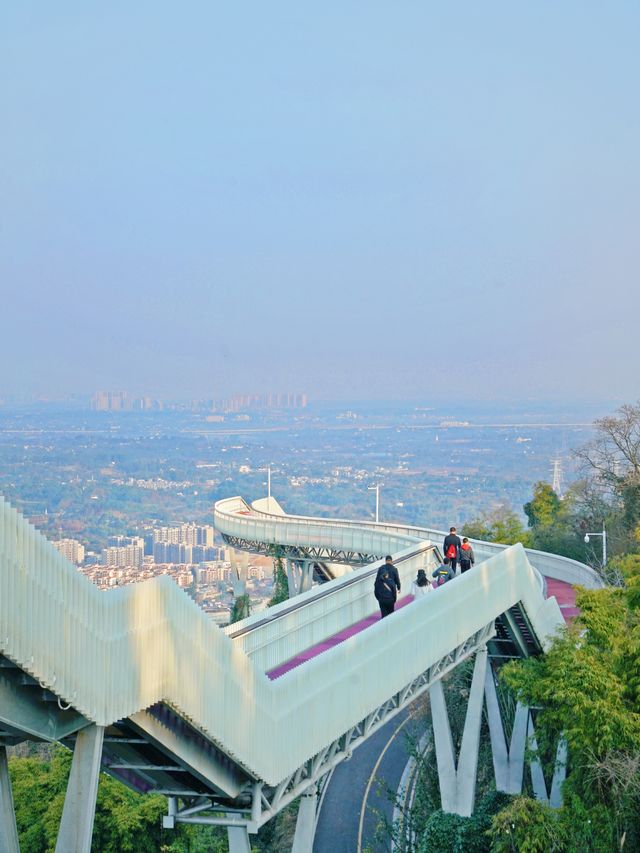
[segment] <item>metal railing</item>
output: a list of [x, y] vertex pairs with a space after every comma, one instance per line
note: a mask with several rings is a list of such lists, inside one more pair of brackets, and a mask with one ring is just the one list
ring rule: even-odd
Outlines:
[[[606, 584], [593, 568], [581, 562], [562, 556], [540, 551], [535, 549], [525, 548], [529, 561], [542, 575], [589, 589], [601, 588]], [[412, 537], [422, 540], [427, 539], [439, 546], [446, 532], [432, 528], [391, 523], [336, 519], [326, 519], [325, 521], [337, 527], [359, 527], [365, 526], [369, 529], [383, 530], [391, 536]], [[500, 553], [510, 546], [470, 538], [477, 560], [483, 560]], [[248, 512], [274, 519], [282, 519], [282, 515], [266, 511], [257, 505], [263, 503], [265, 499], [255, 502], [251, 508], [243, 499], [234, 498], [242, 501]], [[301, 522], [319, 522], [318, 518], [297, 515], [286, 517]], [[220, 506], [219, 517], [226, 516], [225, 502], [221, 501], [216, 506]]]
[[[40, 684], [91, 721], [106, 727], [160, 701], [168, 705], [256, 778], [274, 786], [415, 679], [517, 602], [521, 602], [538, 638], [544, 643], [563, 621], [555, 600], [543, 600], [534, 574], [521, 547], [514, 546], [447, 585], [272, 682], [239, 645], [218, 629], [195, 603], [166, 576], [102, 593], [11, 507], [0, 498], [0, 653], [38, 680]], [[381, 661], [393, 660], [393, 666], [381, 668]]]
[[[377, 612], [378, 605], [374, 595], [374, 578], [382, 561], [363, 567], [328, 584], [320, 586], [269, 609], [268, 615], [256, 614], [223, 629], [229, 637], [242, 646], [243, 650], [263, 671], [268, 671], [304, 651]], [[424, 569], [429, 577], [439, 562], [433, 546], [427, 541], [397, 554], [394, 560], [401, 582], [401, 596], [408, 594], [411, 584], [419, 569]]]

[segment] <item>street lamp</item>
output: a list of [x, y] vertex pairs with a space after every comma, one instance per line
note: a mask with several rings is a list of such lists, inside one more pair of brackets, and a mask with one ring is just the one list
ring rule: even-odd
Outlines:
[[607, 558], [606, 535], [606, 531], [603, 523], [602, 532], [596, 533], [586, 533], [584, 537], [584, 542], [588, 544], [591, 536], [598, 536], [602, 537], [602, 542], [603, 558], [602, 563], [603, 567], [606, 566]]
[[[270, 512], [271, 508], [271, 468], [269, 465], [266, 469], [268, 477], [267, 478], [267, 496], [268, 500], [267, 507], [267, 511]], [[265, 469], [263, 468], [258, 470], [264, 471]], [[265, 485], [264, 480], [262, 485]]]
[[377, 492], [376, 493], [375, 518], [375, 522], [378, 523], [379, 519], [379, 492], [380, 486], [378, 483], [377, 485], [368, 487], [368, 490]]

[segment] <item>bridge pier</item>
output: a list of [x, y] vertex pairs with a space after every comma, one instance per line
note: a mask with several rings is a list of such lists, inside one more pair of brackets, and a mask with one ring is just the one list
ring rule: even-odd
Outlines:
[[56, 853], [90, 853], [104, 734], [104, 727], [93, 724], [77, 732], [76, 740], [71, 768], [56, 847]]
[[[500, 711], [494, 678], [490, 668], [487, 668], [485, 684], [485, 694], [496, 785], [496, 789], [511, 794], [518, 794], [522, 793], [526, 744], [529, 739], [534, 754], [537, 750], [533, 720], [529, 709], [521, 703], [517, 703], [510, 745], [507, 750], [505, 733]], [[529, 768], [534, 795], [538, 800], [549, 804], [554, 808], [559, 808], [562, 804], [562, 784], [566, 777], [567, 752], [565, 739], [561, 738], [558, 744], [550, 795], [548, 791], [541, 764], [537, 759], [532, 758], [529, 763]]]
[[488, 666], [485, 681], [485, 695], [496, 786], [496, 790], [512, 794], [520, 794], [522, 790], [524, 767], [524, 760], [529, 718], [529, 709], [521, 703], [517, 703], [510, 745], [508, 749], [492, 669]]
[[[567, 749], [565, 738], [561, 737], [558, 742], [550, 793], [548, 791], [541, 764], [535, 758], [530, 764], [531, 780], [535, 798], [549, 805], [553, 808], [558, 808], [562, 806], [562, 785], [566, 777]], [[537, 753], [537, 743], [532, 720], [529, 716], [529, 724], [528, 735], [533, 751]]]
[[292, 598], [312, 588], [313, 580], [313, 571], [315, 560], [304, 559], [296, 560], [287, 558], [286, 563], [287, 579], [288, 583], [289, 597]]
[[312, 853], [316, 822], [318, 797], [316, 785], [301, 797], [292, 849], [292, 853]]
[[483, 705], [485, 676], [487, 665], [487, 651], [486, 646], [476, 653], [473, 675], [459, 756], [456, 766], [455, 752], [441, 679], [437, 681], [429, 688], [431, 710], [442, 807], [443, 811], [468, 816], [472, 814], [474, 807], [478, 754]]
[[227, 831], [229, 847], [229, 853], [251, 853], [251, 847], [247, 828], [243, 825], [233, 826], [235, 825], [227, 825]]
[[19, 845], [10, 777], [9, 775], [7, 753], [6, 747], [0, 745], [0, 853], [19, 853]]

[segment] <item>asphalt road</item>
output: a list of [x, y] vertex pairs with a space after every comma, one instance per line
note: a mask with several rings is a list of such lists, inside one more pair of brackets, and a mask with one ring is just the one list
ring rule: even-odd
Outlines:
[[354, 752], [352, 758], [336, 767], [327, 787], [318, 819], [313, 849], [314, 853], [389, 853], [390, 841], [387, 833], [376, 839], [376, 831], [383, 820], [382, 815], [391, 823], [395, 795], [403, 772], [409, 757], [406, 733], [420, 734], [419, 725], [411, 716], [411, 707], [391, 720]]

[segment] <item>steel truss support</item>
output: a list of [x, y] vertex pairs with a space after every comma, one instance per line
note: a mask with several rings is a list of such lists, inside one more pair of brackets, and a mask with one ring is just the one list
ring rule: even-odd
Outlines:
[[10, 777], [9, 773], [6, 747], [0, 745], [0, 853], [19, 853], [19, 845]]
[[78, 732], [76, 740], [71, 768], [56, 847], [56, 853], [90, 853], [98, 783], [104, 733], [104, 727], [93, 724]]
[[[375, 555], [362, 552], [348, 551], [329, 547], [317, 546], [281, 546], [283, 557], [292, 560], [310, 560], [314, 562], [330, 562], [351, 565], [365, 565], [383, 559], [383, 554]], [[273, 556], [273, 544], [249, 540], [224, 534], [222, 536], [225, 543], [236, 549], [269, 556]]]
[[[172, 828], [178, 823], [233, 826], [244, 824], [248, 832], [253, 833], [295, 799], [308, 793], [336, 765], [351, 757], [352, 751], [404, 708], [425, 692], [446, 673], [481, 649], [486, 659], [486, 643], [495, 633], [493, 620], [392, 696], [298, 768], [273, 788], [257, 781], [243, 789], [241, 796], [243, 803], [233, 815], [221, 816], [220, 812], [230, 810], [215, 802], [215, 798], [179, 796], [183, 807], [174, 811], [170, 801], [170, 813], [165, 819], [165, 827]], [[310, 800], [306, 805], [300, 829], [300, 845], [307, 834], [312, 806]]]
[[485, 647], [477, 651], [463, 734], [457, 766], [454, 747], [441, 680], [434, 683], [429, 690], [442, 807], [443, 811], [456, 813], [465, 816], [471, 816], [474, 806], [478, 754], [483, 705], [485, 676], [487, 665], [487, 651]]

